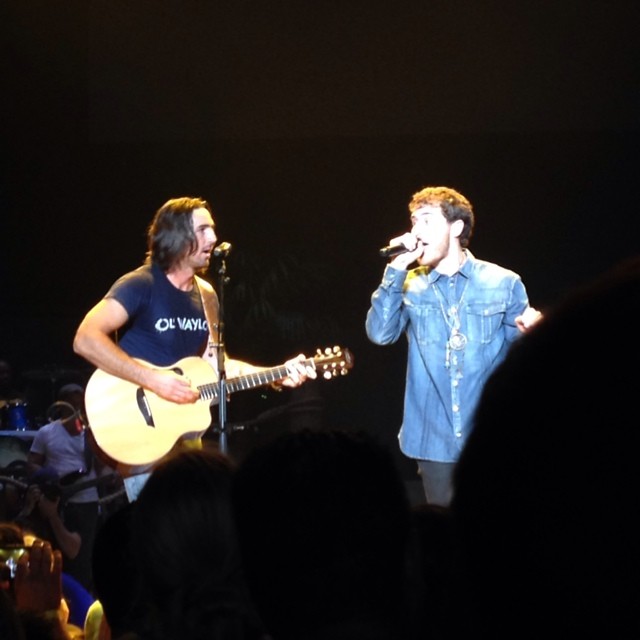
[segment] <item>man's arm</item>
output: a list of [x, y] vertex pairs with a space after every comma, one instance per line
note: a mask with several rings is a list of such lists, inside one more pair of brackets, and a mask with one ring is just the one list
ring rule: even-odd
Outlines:
[[59, 498], [51, 500], [41, 495], [37, 506], [41, 514], [49, 523], [55, 537], [57, 545], [67, 558], [75, 558], [79, 552], [82, 543], [82, 539], [79, 533], [75, 532], [69, 531], [62, 520], [59, 511]]
[[29, 451], [27, 458], [27, 470], [30, 476], [34, 474], [44, 466], [45, 462], [45, 457], [43, 454]]
[[371, 296], [371, 304], [365, 319], [365, 328], [367, 336], [373, 344], [384, 345], [393, 344], [400, 338], [406, 326], [406, 322], [403, 316], [403, 289], [407, 276], [407, 272], [389, 265], [385, 268], [381, 282]]
[[105, 372], [129, 381], [152, 391], [166, 400], [183, 404], [195, 402], [199, 397], [198, 392], [192, 388], [187, 380], [166, 369], [157, 369], [146, 365], [130, 356], [115, 343], [111, 336], [127, 322], [129, 317], [125, 308], [116, 299], [108, 298], [100, 301], [88, 312], [77, 329], [73, 343], [74, 352], [81, 356]]
[[128, 314], [124, 307], [114, 299], [110, 298], [101, 300], [88, 312], [80, 324], [76, 332], [73, 343], [74, 352], [105, 372], [144, 386], [150, 369], [132, 358], [118, 346], [112, 338], [116, 331], [125, 325], [129, 318]]

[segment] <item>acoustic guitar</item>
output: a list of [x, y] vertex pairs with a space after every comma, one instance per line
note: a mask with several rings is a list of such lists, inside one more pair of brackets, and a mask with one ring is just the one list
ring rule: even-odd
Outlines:
[[[193, 404], [178, 404], [163, 399], [147, 389], [98, 369], [92, 374], [86, 386], [85, 399], [86, 410], [93, 443], [110, 459], [126, 465], [147, 465], [166, 455], [182, 436], [199, 437], [211, 426], [212, 419], [210, 407], [218, 402], [221, 385], [212, 366], [200, 357], [195, 356], [182, 359], [170, 366], [156, 368], [170, 370], [187, 379], [199, 392], [200, 398]], [[335, 347], [317, 351], [316, 355], [303, 361], [305, 366], [312, 366], [319, 373], [318, 378], [329, 379], [346, 374], [353, 365], [353, 356], [349, 350]], [[223, 386], [227, 394], [271, 384], [287, 377], [287, 367], [283, 364], [246, 375], [225, 379]], [[152, 365], [139, 359], [143, 364]]]

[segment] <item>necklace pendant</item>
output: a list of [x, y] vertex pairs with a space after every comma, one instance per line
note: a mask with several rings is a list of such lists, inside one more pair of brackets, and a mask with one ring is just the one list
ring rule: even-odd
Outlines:
[[460, 351], [464, 349], [467, 343], [467, 339], [465, 335], [455, 329], [451, 334], [449, 339], [448, 344], [451, 349], [455, 351]]

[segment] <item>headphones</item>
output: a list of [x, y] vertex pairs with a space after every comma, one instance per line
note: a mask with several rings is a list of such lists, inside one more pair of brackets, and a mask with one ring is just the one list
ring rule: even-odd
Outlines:
[[81, 411], [77, 409], [72, 405], [65, 401], [56, 401], [47, 409], [47, 418], [49, 422], [52, 422], [58, 420], [65, 424], [73, 420], [77, 431], [79, 433], [83, 430], [84, 424], [81, 415]]

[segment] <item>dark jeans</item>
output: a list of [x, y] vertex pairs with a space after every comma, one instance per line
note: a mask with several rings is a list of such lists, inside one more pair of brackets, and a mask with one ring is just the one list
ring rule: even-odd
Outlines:
[[422, 481], [427, 503], [445, 506], [449, 506], [453, 494], [452, 477], [455, 463], [438, 462], [426, 460], [417, 460], [418, 471]]

